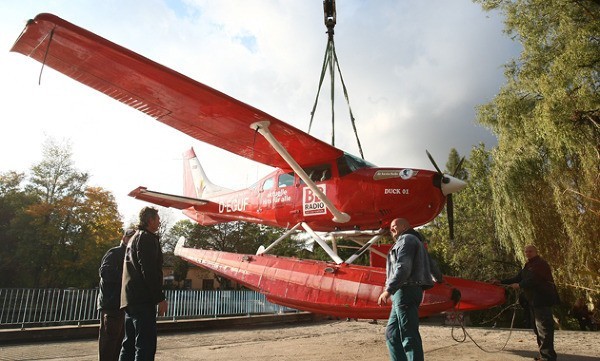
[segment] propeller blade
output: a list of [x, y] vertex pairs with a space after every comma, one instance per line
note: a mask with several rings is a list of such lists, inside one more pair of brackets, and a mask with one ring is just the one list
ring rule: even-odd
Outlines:
[[428, 151], [427, 149], [426, 151], [427, 155], [433, 165], [434, 166], [438, 173], [442, 173], [440, 169], [439, 168], [431, 155]]
[[461, 168], [462, 164], [465, 159], [465, 157], [462, 157], [455, 169], [452, 175], [454, 176], [458, 173]]
[[450, 241], [454, 241], [454, 222], [453, 207], [453, 203], [452, 194], [448, 194], [447, 199], [447, 206], [446, 204], [447, 210], [447, 216], [448, 220], [449, 232]]

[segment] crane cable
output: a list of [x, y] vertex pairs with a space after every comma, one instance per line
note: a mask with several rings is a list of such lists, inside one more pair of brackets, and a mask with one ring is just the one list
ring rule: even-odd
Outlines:
[[334, 107], [335, 73], [336, 67], [340, 76], [340, 80], [342, 85], [345, 98], [348, 105], [349, 113], [351, 122], [358, 146], [361, 157], [364, 161], [364, 156], [355, 123], [355, 119], [350, 104], [348, 92], [342, 75], [336, 52], [333, 38], [336, 21], [336, 17], [335, 0], [323, 0], [324, 12], [324, 21], [327, 28], [328, 38], [319, 84], [314, 105], [311, 112], [311, 116], [308, 129], [308, 133], [310, 133], [319, 97], [325, 74], [328, 68], [330, 73], [331, 99], [332, 129], [332, 137], [331, 144], [335, 147], [335, 116]]

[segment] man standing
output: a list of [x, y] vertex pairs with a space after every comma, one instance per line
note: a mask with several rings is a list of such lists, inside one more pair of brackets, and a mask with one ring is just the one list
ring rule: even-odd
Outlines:
[[161, 247], [157, 233], [160, 226], [160, 219], [157, 209], [150, 207], [144, 207], [139, 214], [139, 222], [135, 236], [130, 240], [125, 253], [121, 298], [121, 308], [125, 308], [125, 338], [121, 347], [120, 361], [139, 361], [154, 360], [156, 349], [157, 336], [156, 321], [156, 307], [158, 303], [158, 315], [165, 315], [168, 305], [162, 290], [163, 276], [162, 270], [163, 258]]
[[433, 287], [434, 281], [443, 282], [441, 273], [432, 274], [431, 260], [423, 242], [417, 237], [407, 220], [399, 218], [393, 220], [390, 226], [390, 231], [396, 242], [388, 253], [386, 269], [387, 278], [384, 292], [379, 296], [378, 305], [386, 304], [389, 298], [392, 297], [392, 307], [386, 330], [386, 341], [389, 351], [391, 360], [414, 361], [424, 361], [422, 342], [419, 332], [419, 324], [418, 309], [423, 297], [423, 290]]
[[99, 361], [115, 361], [119, 359], [119, 355], [124, 334], [124, 311], [120, 309], [120, 299], [124, 256], [128, 241], [135, 234], [135, 229], [127, 229], [123, 235], [119, 246], [109, 249], [102, 259], [101, 265], [99, 269], [100, 280], [99, 287], [99, 292], [97, 300], [97, 307], [100, 312], [99, 343]]
[[533, 322], [533, 330], [537, 337], [540, 356], [535, 358], [535, 360], [551, 361], [556, 361], [557, 355], [554, 349], [554, 324], [552, 313], [551, 306], [559, 303], [559, 299], [554, 282], [550, 266], [547, 262], [538, 255], [537, 247], [528, 244], [524, 249], [524, 253], [527, 261], [523, 268], [515, 277], [502, 280], [493, 280], [493, 284], [505, 284], [516, 290], [522, 289], [525, 297], [529, 304], [530, 314], [530, 318]]

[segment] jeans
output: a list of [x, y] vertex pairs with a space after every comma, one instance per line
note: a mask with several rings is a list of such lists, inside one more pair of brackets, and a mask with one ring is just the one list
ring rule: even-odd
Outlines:
[[155, 357], [157, 341], [156, 312], [156, 306], [152, 304], [145, 304], [143, 305], [130, 305], [126, 307], [125, 322], [125, 337], [123, 341], [119, 361], [153, 361]]
[[124, 310], [101, 310], [100, 316], [99, 339], [99, 361], [118, 361], [124, 334]]
[[402, 286], [392, 297], [392, 307], [386, 330], [386, 342], [390, 355], [391, 361], [424, 361], [424, 356], [421, 338], [419, 332], [419, 324], [418, 309], [423, 297], [423, 291], [420, 285]]
[[557, 359], [557, 355], [554, 349], [554, 323], [552, 315], [551, 307], [531, 307], [531, 319], [534, 320], [533, 330], [537, 337], [537, 342], [542, 360], [554, 361]]

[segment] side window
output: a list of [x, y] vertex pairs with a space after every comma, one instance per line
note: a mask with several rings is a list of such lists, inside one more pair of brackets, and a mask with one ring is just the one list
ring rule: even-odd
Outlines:
[[290, 186], [294, 184], [294, 173], [292, 172], [293, 173], [280, 174], [278, 178], [278, 187], [280, 188]]
[[267, 178], [263, 184], [263, 191], [265, 191], [273, 188], [274, 186], [274, 179], [272, 178]]

